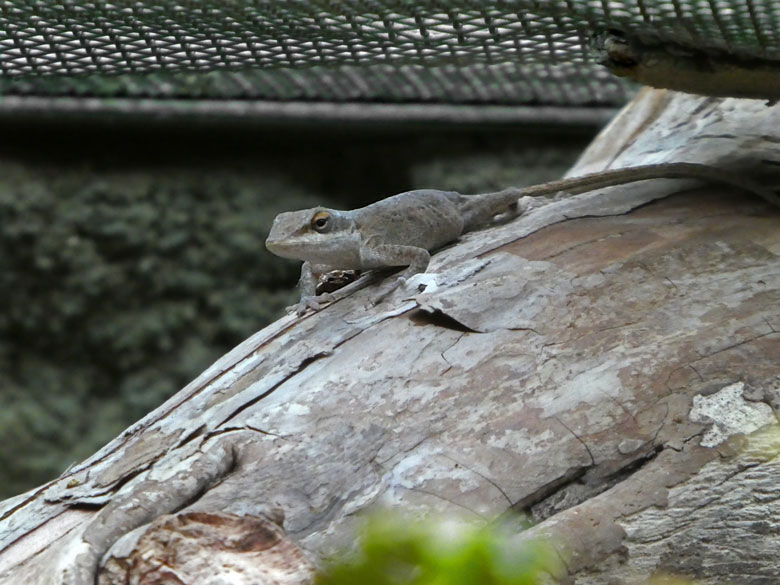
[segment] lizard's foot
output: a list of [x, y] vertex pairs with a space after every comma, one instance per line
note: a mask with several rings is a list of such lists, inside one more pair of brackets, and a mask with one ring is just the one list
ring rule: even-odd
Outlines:
[[324, 293], [316, 296], [308, 295], [301, 297], [300, 301], [294, 305], [286, 307], [286, 311], [289, 313], [295, 312], [294, 313], [299, 316], [303, 315], [308, 309], [310, 309], [316, 312], [322, 309], [325, 304], [333, 302], [336, 299], [329, 293]]

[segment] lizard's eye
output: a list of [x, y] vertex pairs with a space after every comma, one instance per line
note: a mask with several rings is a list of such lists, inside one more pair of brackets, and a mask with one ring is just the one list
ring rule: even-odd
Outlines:
[[318, 211], [312, 218], [311, 223], [311, 227], [316, 231], [322, 233], [328, 230], [330, 222], [330, 213], [323, 211]]

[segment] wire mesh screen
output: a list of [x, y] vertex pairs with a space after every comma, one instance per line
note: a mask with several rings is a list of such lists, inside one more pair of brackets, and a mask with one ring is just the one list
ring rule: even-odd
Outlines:
[[40, 0], [0, 0], [0, 89], [4, 94], [130, 97], [288, 100], [586, 105], [618, 104], [626, 99], [627, 86], [588, 58], [592, 34], [611, 29], [630, 32], [646, 39], [707, 52], [724, 52], [749, 60], [780, 60], [780, 8], [775, 0], [462, 0], [438, 1], [378, 0], [179, 0], [91, 2]]

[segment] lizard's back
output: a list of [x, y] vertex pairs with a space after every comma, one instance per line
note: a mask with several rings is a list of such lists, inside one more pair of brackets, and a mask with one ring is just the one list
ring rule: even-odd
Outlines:
[[354, 211], [355, 222], [364, 242], [374, 246], [384, 244], [412, 246], [433, 250], [452, 242], [460, 236], [463, 230], [463, 218], [457, 202], [463, 197], [459, 193], [424, 189], [398, 194]]

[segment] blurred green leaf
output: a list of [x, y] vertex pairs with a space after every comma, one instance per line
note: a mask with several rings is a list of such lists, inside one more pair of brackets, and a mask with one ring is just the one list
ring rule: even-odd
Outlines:
[[563, 574], [563, 564], [551, 545], [540, 542], [518, 542], [505, 532], [491, 527], [479, 527], [452, 520], [413, 522], [398, 515], [381, 514], [368, 518], [356, 552], [330, 564], [317, 577], [315, 585], [537, 585], [543, 577]]

